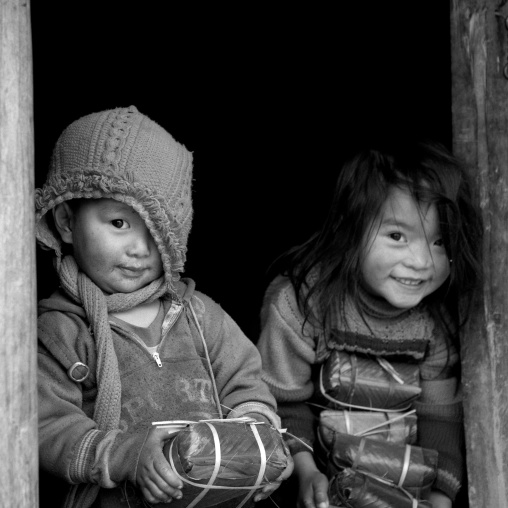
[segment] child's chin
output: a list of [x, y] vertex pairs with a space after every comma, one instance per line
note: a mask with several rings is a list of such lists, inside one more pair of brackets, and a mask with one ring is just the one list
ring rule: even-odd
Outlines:
[[388, 303], [389, 303], [394, 307], [402, 310], [407, 309], [405, 310], [410, 309], [418, 305], [422, 300], [422, 298], [408, 298], [404, 299], [387, 299]]
[[107, 285], [99, 286], [102, 291], [107, 294], [114, 294], [123, 293], [125, 294], [132, 293], [149, 285], [153, 281], [149, 281], [144, 283], [127, 283]]

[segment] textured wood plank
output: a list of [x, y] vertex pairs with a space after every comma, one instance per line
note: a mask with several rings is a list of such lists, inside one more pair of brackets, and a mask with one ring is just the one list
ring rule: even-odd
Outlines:
[[38, 506], [37, 398], [36, 385], [36, 299], [33, 186], [33, 105], [30, 9], [28, 0], [0, 0], [0, 235], [0, 429], [0, 506], [12, 508], [21, 507], [32, 508]]
[[476, 183], [476, 189], [484, 220], [484, 282], [469, 322], [461, 338], [465, 397], [466, 437], [469, 491], [471, 507], [497, 507], [508, 506], [508, 228], [508, 87], [507, 70], [508, 30], [506, 1], [451, 0], [452, 92], [453, 142], [454, 150], [468, 165]]

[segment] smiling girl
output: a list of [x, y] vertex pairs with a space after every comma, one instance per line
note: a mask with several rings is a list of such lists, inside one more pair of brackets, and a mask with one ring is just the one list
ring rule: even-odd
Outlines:
[[[287, 439], [295, 460], [295, 472], [299, 482], [298, 507], [329, 507], [329, 479], [316, 464], [311, 448], [314, 444], [319, 410], [311, 402], [323, 403], [316, 388], [320, 367], [330, 361], [332, 351], [361, 358], [404, 361], [418, 366], [421, 394], [413, 406], [417, 413], [418, 446], [437, 450], [439, 454], [436, 478], [428, 498], [433, 507], [450, 507], [461, 486], [464, 465], [461, 451], [463, 444], [462, 409], [459, 375], [459, 294], [468, 303], [479, 278], [480, 217], [471, 199], [470, 187], [463, 169], [446, 149], [436, 144], [419, 144], [394, 151], [367, 150], [360, 153], [343, 166], [338, 179], [328, 216], [321, 229], [302, 245], [292, 249], [283, 258], [284, 268], [267, 289], [261, 315], [262, 330], [258, 345], [263, 360], [264, 378], [277, 400], [283, 425], [294, 438]], [[338, 406], [352, 412], [360, 408], [338, 402]]]

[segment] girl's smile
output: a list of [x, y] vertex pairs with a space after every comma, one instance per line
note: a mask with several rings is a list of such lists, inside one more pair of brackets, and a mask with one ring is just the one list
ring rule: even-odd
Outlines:
[[394, 278], [403, 285], [416, 286], [424, 282], [424, 281], [420, 279], [416, 280], [412, 279], [406, 279]]
[[393, 187], [380, 212], [379, 217], [373, 224], [363, 243], [365, 252], [361, 262], [361, 269], [365, 288], [372, 294], [383, 298], [397, 308], [411, 308], [417, 305], [427, 296], [439, 288], [446, 280], [450, 272], [449, 261], [440, 233], [438, 213], [435, 204], [417, 203], [406, 188]]

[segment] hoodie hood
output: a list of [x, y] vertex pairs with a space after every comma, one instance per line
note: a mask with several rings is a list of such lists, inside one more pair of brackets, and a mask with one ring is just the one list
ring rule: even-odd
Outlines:
[[175, 292], [175, 284], [184, 268], [193, 212], [191, 198], [192, 154], [160, 126], [131, 106], [91, 114], [81, 118], [69, 125], [60, 136], [54, 149], [47, 179], [43, 187], [35, 190], [36, 214], [36, 236], [40, 245], [55, 252], [58, 272], [62, 255], [62, 243], [52, 221], [51, 210], [64, 201], [75, 199], [95, 199], [106, 198], [118, 200], [130, 206], [141, 216], [154, 239], [162, 259], [167, 286], [170, 292]]

